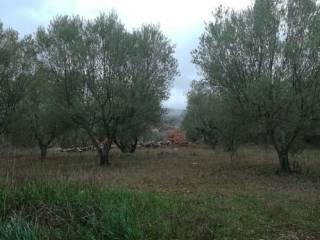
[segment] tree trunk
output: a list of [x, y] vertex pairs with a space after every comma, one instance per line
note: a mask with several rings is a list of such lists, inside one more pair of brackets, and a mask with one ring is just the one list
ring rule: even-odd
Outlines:
[[132, 153], [134, 153], [136, 149], [138, 141], [138, 138], [134, 138], [133, 142], [131, 143], [130, 150], [129, 152]]
[[126, 144], [125, 144], [121, 141], [116, 141], [117, 148], [118, 147], [121, 151], [123, 153], [128, 153], [129, 151]]
[[99, 150], [100, 160], [100, 165], [103, 166], [107, 165], [109, 164], [108, 153], [107, 153], [102, 150], [100, 152]]
[[134, 138], [130, 140], [115, 140], [115, 143], [121, 151], [123, 153], [134, 153], [136, 149], [138, 140], [137, 138]]
[[100, 165], [103, 166], [108, 165], [110, 164], [109, 160], [109, 156], [110, 146], [108, 143], [103, 143], [102, 147], [98, 150], [100, 158]]
[[41, 154], [41, 159], [42, 161], [46, 158], [47, 154], [47, 146], [46, 145], [42, 145], [40, 146]]
[[276, 129], [272, 129], [270, 132], [271, 139], [275, 148], [277, 152], [280, 165], [280, 171], [284, 173], [291, 173], [290, 162], [289, 164], [289, 159], [288, 154], [289, 156], [290, 140], [289, 142], [287, 132], [280, 129], [277, 132]]
[[282, 150], [277, 152], [278, 154], [279, 161], [280, 165], [280, 168], [281, 172], [288, 173], [292, 172], [291, 171], [290, 162], [289, 164], [288, 150]]

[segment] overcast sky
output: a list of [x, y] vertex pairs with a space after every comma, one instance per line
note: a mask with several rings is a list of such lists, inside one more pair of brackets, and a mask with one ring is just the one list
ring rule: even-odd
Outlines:
[[163, 104], [167, 107], [181, 109], [186, 108], [186, 94], [189, 88], [191, 81], [198, 78], [196, 69], [191, 62], [190, 52], [197, 46], [199, 36], [204, 30], [204, 22], [212, 19], [212, 11], [220, 5], [237, 9], [245, 8], [250, 4], [252, 4], [252, 0], [178, 0], [83, 0], [0, 0], [0, 19], [6, 27], [10, 26], [17, 30], [22, 34], [34, 33], [39, 25], [47, 25], [54, 16], [64, 14], [78, 14], [86, 18], [94, 18], [101, 12], [108, 12], [113, 9], [117, 12], [121, 20], [128, 29], [136, 28], [145, 23], [151, 23], [160, 24], [161, 29], [171, 40], [176, 46], [176, 55], [179, 65], [180, 76], [176, 78], [171, 91], [171, 98]]

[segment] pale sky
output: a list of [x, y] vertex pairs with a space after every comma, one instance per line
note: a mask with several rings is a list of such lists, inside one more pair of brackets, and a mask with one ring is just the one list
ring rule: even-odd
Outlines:
[[186, 106], [186, 94], [192, 80], [199, 79], [196, 68], [191, 62], [191, 57], [190, 52], [197, 47], [199, 37], [204, 30], [204, 23], [213, 19], [212, 12], [220, 5], [237, 9], [241, 9], [253, 4], [253, 0], [198, 0], [194, 1], [181, 0], [177, 1], [171, 0], [0, 0], [0, 20], [4, 23], [5, 27], [11, 27], [17, 30], [22, 34], [29, 34], [34, 33], [39, 25], [47, 25], [52, 18], [57, 15], [67, 14], [69, 15], [78, 14], [85, 18], [94, 18], [102, 12], [108, 12], [113, 9], [118, 13], [119, 17], [128, 29], [137, 28], [144, 23], [149, 23], [160, 24], [161, 29], [166, 35], [176, 46], [176, 57], [179, 63], [180, 76], [175, 79], [171, 92], [171, 96], [169, 100], [164, 103], [164, 106], [177, 109], [184, 109]]

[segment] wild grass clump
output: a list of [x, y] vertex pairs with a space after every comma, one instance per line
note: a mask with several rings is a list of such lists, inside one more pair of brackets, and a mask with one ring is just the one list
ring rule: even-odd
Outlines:
[[206, 233], [202, 228], [200, 233], [198, 227], [192, 227], [190, 221], [196, 212], [195, 208], [188, 207], [188, 202], [156, 196], [150, 193], [133, 192], [125, 189], [106, 189], [58, 183], [54, 184], [41, 184], [31, 184], [15, 189], [2, 189], [0, 195], [1, 218], [0, 239], [33, 239], [108, 239], [112, 240], [127, 239], [194, 239], [205, 234], [209, 239], [211, 232], [209, 219], [203, 218], [206, 229]]
[[11, 217], [7, 219], [4, 223], [1, 224], [0, 228], [0, 232], [1, 240], [10, 240], [14, 239], [25, 240], [34, 240], [38, 239], [37, 235], [36, 230], [33, 224], [27, 222], [23, 219], [20, 217], [16, 215], [12, 215]]

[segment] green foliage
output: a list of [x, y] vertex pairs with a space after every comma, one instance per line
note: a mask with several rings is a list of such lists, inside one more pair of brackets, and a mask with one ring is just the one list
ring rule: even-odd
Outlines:
[[29, 82], [32, 69], [32, 62], [34, 58], [34, 50], [32, 47], [33, 42], [31, 37], [29, 36], [19, 40], [18, 32], [12, 29], [4, 29], [2, 24], [0, 21], [0, 133], [9, 134], [9, 127], [12, 115], [15, 113], [25, 94], [25, 90]]
[[278, 154], [280, 165], [282, 171], [290, 172], [288, 154], [297, 144], [307, 130], [319, 123], [320, 105], [320, 94], [318, 90], [320, 81], [319, 28], [320, 15], [319, 4], [312, 0], [301, 1], [297, 0], [285, 1], [278, 1], [256, 0], [254, 6], [240, 12], [219, 8], [215, 15], [215, 20], [207, 25], [205, 33], [201, 36], [199, 46], [193, 53], [193, 62], [199, 66], [206, 83], [214, 93], [222, 95], [232, 104], [231, 113], [232, 118], [245, 118], [247, 123], [251, 125], [251, 129], [256, 129], [268, 135]]
[[218, 92], [213, 92], [205, 82], [201, 81], [193, 82], [192, 87], [188, 94], [188, 104], [186, 114], [183, 123], [183, 127], [186, 131], [187, 137], [194, 141], [201, 141], [212, 146], [213, 149], [219, 141], [224, 147], [228, 151], [233, 155], [240, 144], [247, 140], [245, 137], [247, 133], [247, 125], [245, 117], [241, 115], [233, 102], [224, 95], [223, 95]]
[[150, 128], [158, 123], [161, 115], [161, 101], [167, 98], [170, 84], [177, 73], [177, 64], [173, 56], [174, 48], [158, 27], [150, 25], [141, 28], [132, 32], [128, 32], [118, 18], [113, 12], [108, 15], [102, 14], [94, 20], [85, 21], [77, 17], [60, 16], [53, 20], [47, 29], [40, 28], [37, 33], [37, 43], [40, 53], [40, 61], [48, 68], [55, 83], [55, 92], [59, 95], [61, 111], [68, 116], [80, 127], [85, 131], [100, 154], [101, 164], [108, 163], [108, 154], [112, 141], [116, 140], [119, 145], [130, 143], [142, 135]]
[[173, 57], [174, 49], [170, 42], [163, 34], [157, 26], [149, 25], [145, 25], [131, 34], [129, 38], [130, 43], [127, 76], [127, 83], [126, 81], [121, 89], [125, 89], [125, 93], [122, 99], [123, 103], [119, 123], [117, 127], [117, 132], [115, 137], [115, 141], [122, 151], [133, 151], [132, 147], [136, 142], [138, 138], [143, 136], [153, 127], [157, 126], [160, 122], [162, 112], [161, 101], [167, 99], [171, 82], [177, 73], [177, 65], [176, 61]]
[[57, 103], [58, 99], [55, 93], [54, 83], [50, 77], [50, 73], [39, 63], [34, 63], [35, 71], [29, 84], [22, 102], [19, 107], [15, 115], [11, 125], [12, 141], [16, 146], [18, 143], [30, 145], [36, 142], [40, 149], [42, 158], [46, 157], [47, 148], [52, 146], [55, 140], [61, 135], [71, 130], [74, 126], [68, 116], [64, 115]]
[[209, 88], [202, 82], [193, 82], [192, 87], [188, 94], [188, 104], [187, 108], [186, 115], [183, 122], [183, 127], [186, 131], [187, 137], [194, 141], [201, 140], [205, 141], [203, 143], [211, 144], [213, 148], [214, 148], [218, 140], [219, 131], [218, 126], [218, 122], [214, 118], [215, 116], [219, 116], [217, 105], [219, 104], [219, 99], [214, 97]]

